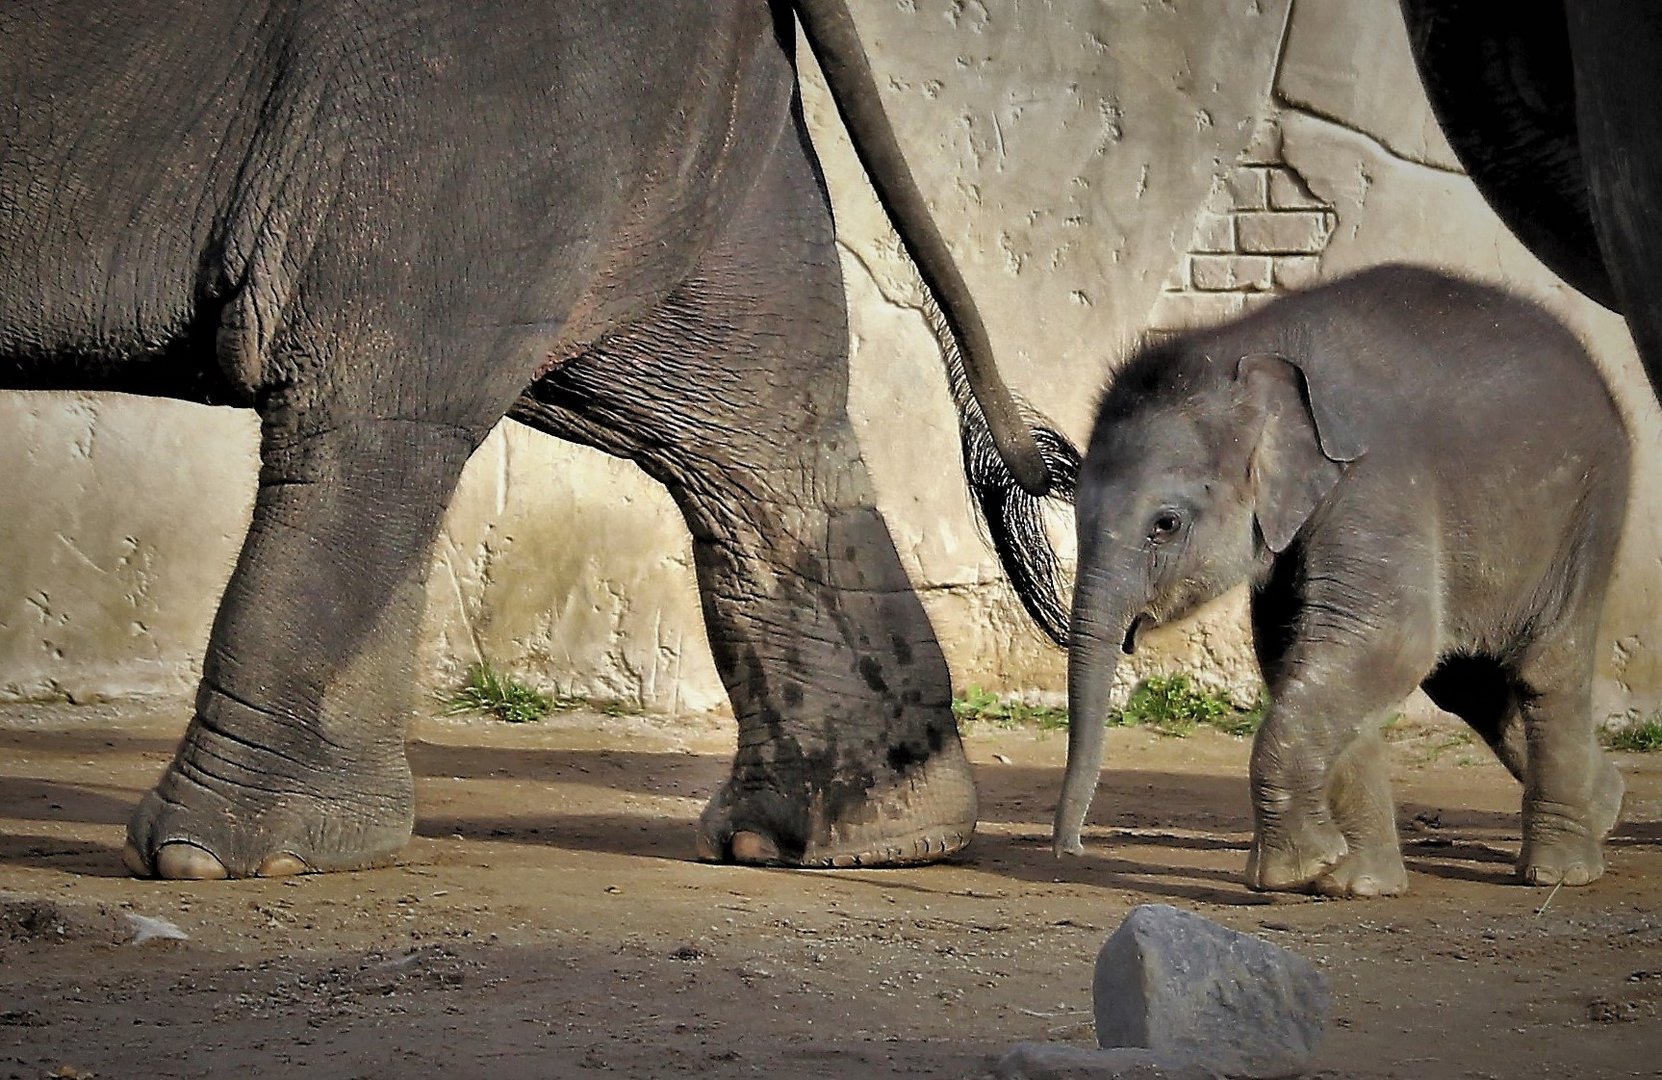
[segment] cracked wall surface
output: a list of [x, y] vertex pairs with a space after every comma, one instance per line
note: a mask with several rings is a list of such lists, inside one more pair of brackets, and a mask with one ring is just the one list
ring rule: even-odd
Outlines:
[[[1393, 0], [1245, 0], [1230, 5], [1012, 0], [852, 0], [903, 147], [977, 298], [1009, 382], [1080, 439], [1103, 380], [1142, 333], [1226, 317], [1289, 288], [1392, 258], [1428, 262], [1510, 284], [1562, 314], [1595, 349], [1644, 445], [1655, 445], [1660, 421], [1620, 322], [1561, 286], [1505, 233], [1460, 171], [1423, 103]], [[117, 396], [0, 394], [0, 559], [0, 697], [116, 695], [189, 689], [252, 499], [257, 428], [250, 415]], [[434, 555], [423, 656], [426, 680], [441, 688], [483, 656], [555, 692], [665, 709], [715, 709], [725, 700], [705, 643], [685, 528], [666, 494], [630, 465], [505, 424], [471, 460]], [[841, 131], [811, 63], [805, 63], [805, 105], [833, 194], [851, 318], [851, 411], [902, 559], [940, 632], [957, 685], [1061, 694], [1064, 663], [1028, 626], [981, 538], [959, 475], [955, 422], [914, 279]], [[1654, 710], [1662, 693], [1651, 618], [1662, 584], [1657, 464], [1640, 454], [1637, 495], [1605, 628], [1598, 706], [1604, 715]], [[1238, 592], [1187, 624], [1155, 632], [1121, 679], [1181, 666], [1247, 700], [1257, 692]], [[1068, 548], [1071, 522], [1057, 518], [1058, 541]]]

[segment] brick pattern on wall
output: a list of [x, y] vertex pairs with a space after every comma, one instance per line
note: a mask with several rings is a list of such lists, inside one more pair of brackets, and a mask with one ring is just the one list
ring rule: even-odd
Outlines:
[[1150, 319], [1152, 330], [1171, 330], [1223, 321], [1281, 292], [1313, 285], [1319, 274], [1321, 256], [1335, 228], [1336, 215], [1283, 159], [1280, 127], [1274, 120], [1261, 122], [1248, 149], [1215, 190], [1197, 222], [1189, 246], [1156, 303]]

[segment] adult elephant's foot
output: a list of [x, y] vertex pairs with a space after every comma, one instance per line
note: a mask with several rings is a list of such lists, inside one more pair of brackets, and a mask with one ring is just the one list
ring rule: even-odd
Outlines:
[[962, 850], [973, 837], [977, 808], [973, 775], [956, 732], [948, 727], [940, 734], [930, 734], [915, 747], [866, 747], [858, 754], [832, 752], [802, 757], [764, 769], [757, 763], [739, 767], [702, 814], [696, 839], [698, 857], [704, 861], [815, 868], [897, 867], [936, 861]]
[[1310, 891], [1319, 880], [1341, 864], [1349, 852], [1344, 836], [1330, 820], [1304, 821], [1295, 826], [1282, 826], [1271, 829], [1261, 827], [1256, 831], [1248, 859], [1247, 882], [1251, 888], [1261, 891]]
[[134, 876], [195, 880], [289, 875], [297, 873], [352, 870], [387, 864], [408, 841], [413, 825], [413, 792], [410, 770], [400, 754], [368, 767], [362, 759], [349, 767], [333, 762], [302, 768], [299, 761], [209, 732], [194, 723], [174, 761], [155, 788], [145, 796], [131, 818], [122, 860]]

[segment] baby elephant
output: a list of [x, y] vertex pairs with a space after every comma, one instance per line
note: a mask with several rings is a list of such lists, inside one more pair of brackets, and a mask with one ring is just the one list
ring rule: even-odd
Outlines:
[[1250, 583], [1253, 640], [1271, 706], [1252, 749], [1250, 774], [1256, 826], [1247, 875], [1253, 888], [1354, 896], [1392, 895], [1406, 889], [1380, 727], [1415, 686], [1475, 728], [1524, 787], [1519, 877], [1536, 885], [1584, 885], [1602, 874], [1601, 841], [1618, 817], [1624, 782], [1596, 741], [1590, 698], [1597, 629], [1629, 485], [1627, 431], [1597, 368], [1569, 330], [1534, 305], [1510, 294], [1425, 269], [1388, 265], [1278, 300], [1230, 324], [1145, 346], [1116, 377], [1100, 405], [1078, 489], [1079, 569], [1071, 626], [1069, 760], [1054, 832], [1057, 852], [1074, 852], [1101, 765], [1104, 719], [1118, 651], [1132, 652], [1142, 629], [1179, 618], [1243, 580]]

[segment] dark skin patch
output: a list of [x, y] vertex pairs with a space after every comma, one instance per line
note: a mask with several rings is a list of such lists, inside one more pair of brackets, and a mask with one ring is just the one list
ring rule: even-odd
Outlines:
[[856, 669], [868, 686], [875, 692], [888, 697], [890, 689], [884, 678], [881, 664], [874, 658], [868, 656], [860, 658], [856, 665]]
[[903, 743], [890, 748], [887, 756], [890, 767], [897, 772], [904, 772], [922, 763], [927, 760], [928, 754], [923, 748]]

